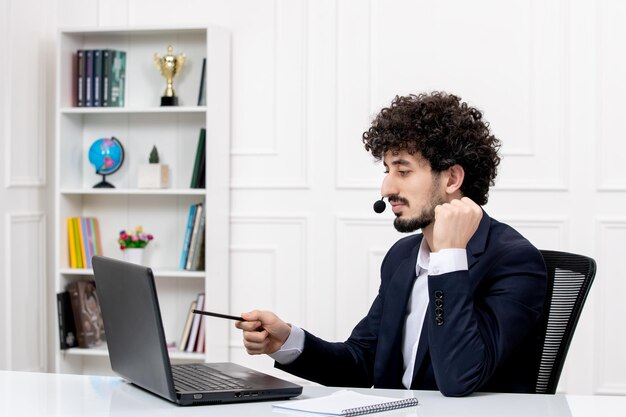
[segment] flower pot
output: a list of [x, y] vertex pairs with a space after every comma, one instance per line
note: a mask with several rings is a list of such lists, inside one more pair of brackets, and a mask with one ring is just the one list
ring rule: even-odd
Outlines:
[[168, 186], [169, 178], [169, 169], [168, 165], [160, 164], [141, 164], [138, 168], [137, 184], [138, 188], [165, 188]]
[[143, 265], [144, 256], [145, 248], [126, 248], [123, 252], [124, 260], [127, 262], [136, 264]]

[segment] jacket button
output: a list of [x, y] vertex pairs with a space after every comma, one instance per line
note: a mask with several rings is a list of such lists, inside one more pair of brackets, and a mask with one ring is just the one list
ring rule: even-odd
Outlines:
[[436, 317], [435, 320], [437, 326], [442, 326], [444, 322], [443, 318], [441, 317]]
[[434, 292], [435, 298], [440, 299], [444, 298], [443, 297], [443, 291], [441, 290], [437, 290]]
[[437, 307], [441, 307], [443, 306], [443, 302], [441, 298], [437, 298], [435, 301], [435, 306]]

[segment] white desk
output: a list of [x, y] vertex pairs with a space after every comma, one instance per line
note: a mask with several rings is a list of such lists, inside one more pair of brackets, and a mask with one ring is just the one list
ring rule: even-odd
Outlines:
[[[179, 407], [124, 382], [121, 378], [0, 371], [0, 416], [131, 416], [136, 417], [181, 416], [260, 417], [267, 416], [278, 417], [298, 414], [288, 414], [274, 410], [270, 402], [190, 407]], [[376, 414], [371, 416], [416, 417], [450, 417], [454, 416], [507, 417], [585, 417], [589, 416], [622, 417], [626, 415], [626, 397], [594, 396], [502, 394], [476, 394], [463, 398], [445, 398], [439, 392], [423, 391], [380, 390], [358, 390], [373, 394], [401, 398], [413, 394], [420, 400], [420, 406]], [[305, 388], [301, 398], [323, 396], [332, 393], [335, 388], [314, 386]]]

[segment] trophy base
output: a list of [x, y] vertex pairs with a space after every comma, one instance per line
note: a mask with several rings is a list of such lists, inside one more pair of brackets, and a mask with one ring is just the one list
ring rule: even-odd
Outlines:
[[174, 96], [170, 97], [166, 96], [162, 96], [161, 99], [161, 106], [177, 106], [178, 104], [178, 97]]

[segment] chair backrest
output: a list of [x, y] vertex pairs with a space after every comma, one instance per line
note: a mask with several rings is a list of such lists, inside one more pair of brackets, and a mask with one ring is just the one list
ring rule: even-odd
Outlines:
[[535, 393], [550, 394], [555, 393], [570, 344], [584, 304], [596, 272], [596, 261], [586, 256], [563, 252], [547, 250], [541, 250], [547, 270], [548, 283], [544, 311], [544, 323], [545, 335]]

